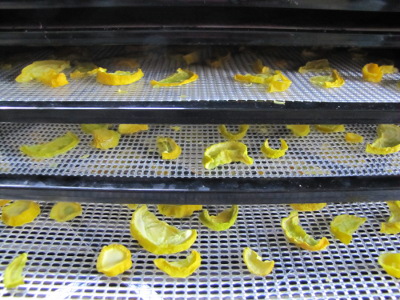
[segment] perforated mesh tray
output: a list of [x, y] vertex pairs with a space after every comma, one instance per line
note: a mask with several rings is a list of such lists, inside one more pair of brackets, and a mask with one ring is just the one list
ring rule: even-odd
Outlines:
[[[50, 88], [39, 83], [18, 84], [14, 80], [24, 66], [38, 59], [55, 58], [49, 50], [34, 52], [29, 59], [16, 65], [10, 70], [0, 70], [0, 101], [13, 102], [96, 102], [145, 102], [194, 101], [257, 101], [278, 100], [283, 101], [312, 102], [393, 103], [400, 103], [399, 88], [395, 85], [400, 79], [400, 73], [385, 75], [383, 82], [379, 84], [362, 81], [361, 70], [364, 64], [386, 58], [382, 57], [366, 56], [354, 60], [349, 52], [344, 50], [316, 51], [316, 57], [305, 57], [301, 55], [301, 49], [289, 48], [270, 48], [254, 51], [246, 51], [239, 53], [232, 53], [232, 59], [228, 60], [221, 68], [213, 68], [203, 65], [193, 65], [189, 68], [200, 76], [196, 82], [184, 86], [169, 88], [152, 88], [148, 81], [153, 80], [160, 80], [175, 72], [178, 67], [185, 67], [164, 54], [168, 49], [159, 49], [154, 53], [149, 52], [145, 57], [135, 54], [145, 75], [143, 79], [133, 84], [126, 86], [107, 86], [97, 83], [95, 78], [87, 78], [80, 80], [70, 80], [70, 84], [59, 88]], [[293, 83], [287, 91], [278, 93], [267, 93], [264, 86], [254, 84], [250, 86], [234, 81], [232, 77], [236, 74], [253, 73], [252, 64], [257, 58], [261, 59], [264, 63], [274, 69], [282, 70]], [[347, 82], [342, 88], [326, 89], [314, 86], [309, 82], [309, 78], [316, 73], [302, 74], [298, 73], [297, 69], [308, 61], [316, 58], [329, 58], [332, 66], [337, 69]], [[123, 47], [97, 49], [92, 53], [93, 59], [97, 62], [100, 58], [125, 55]], [[116, 70], [115, 66], [108, 64], [109, 70]]]
[[[4, 123], [0, 126], [2, 141], [0, 148], [0, 174], [80, 176], [122, 177], [151, 178], [263, 178], [354, 176], [394, 175], [400, 174], [400, 153], [383, 156], [365, 153], [366, 143], [371, 143], [376, 137], [376, 125], [346, 125], [347, 131], [361, 134], [365, 140], [360, 144], [349, 144], [344, 139], [344, 133], [323, 134], [313, 128], [310, 135], [302, 138], [296, 137], [282, 125], [252, 125], [242, 142], [248, 146], [248, 153], [255, 160], [252, 165], [233, 163], [221, 166], [213, 170], [206, 170], [202, 164], [204, 150], [210, 145], [225, 141], [215, 125], [180, 125], [176, 128], [169, 125], [150, 125], [150, 130], [131, 135], [123, 135], [117, 148], [106, 150], [95, 149], [91, 147], [91, 135], [83, 133], [78, 125], [54, 124], [26, 124]], [[81, 140], [78, 147], [53, 159], [35, 160], [21, 153], [19, 147], [24, 144], [28, 145], [46, 142], [65, 134], [69, 130], [78, 135]], [[158, 136], [172, 137], [182, 147], [182, 154], [177, 160], [162, 160], [157, 152], [156, 141]], [[286, 155], [279, 159], [267, 159], [259, 149], [267, 137], [271, 147], [279, 148], [279, 138], [284, 138], [290, 147]]]
[[[52, 204], [41, 203], [42, 213], [35, 221], [20, 228], [13, 228], [0, 225], [0, 269], [2, 273], [8, 263], [19, 253], [27, 252], [29, 260], [24, 272], [26, 284], [7, 292], [1, 285], [0, 297], [31, 297], [59, 299], [109, 299], [114, 298], [153, 299], [245, 299], [291, 299], [295, 298], [332, 299], [395, 299], [400, 297], [399, 281], [388, 275], [377, 263], [378, 256], [384, 252], [400, 252], [400, 245], [397, 235], [384, 235], [379, 233], [380, 223], [387, 220], [389, 214], [385, 203], [331, 204], [319, 212], [300, 213], [301, 224], [307, 232], [316, 238], [327, 237], [332, 244], [323, 252], [311, 252], [300, 249], [285, 240], [279, 221], [291, 212], [287, 205], [241, 206], [237, 222], [230, 230], [222, 232], [212, 232], [200, 225], [197, 213], [188, 219], [178, 220], [161, 218], [182, 229], [192, 228], [198, 230], [198, 238], [192, 248], [200, 252], [202, 257], [202, 266], [188, 279], [172, 279], [157, 269], [152, 262], [157, 256], [148, 253], [131, 238], [129, 230], [130, 212], [125, 206], [106, 204], [83, 204], [83, 216], [66, 223], [57, 223], [47, 218]], [[118, 277], [108, 278], [96, 272], [96, 260], [101, 247], [112, 243], [120, 243], [129, 248], [132, 253], [133, 267]], [[367, 222], [354, 234], [352, 243], [346, 246], [333, 238], [329, 231], [329, 224], [334, 216], [346, 213], [368, 218]], [[276, 262], [273, 272], [265, 278], [251, 275], [244, 264], [241, 255], [243, 248], [248, 246], [259, 252], [265, 258]], [[206, 206], [212, 214], [222, 210], [222, 206]], [[178, 256], [170, 255], [167, 259], [173, 259]], [[154, 205], [149, 208], [155, 213]]]

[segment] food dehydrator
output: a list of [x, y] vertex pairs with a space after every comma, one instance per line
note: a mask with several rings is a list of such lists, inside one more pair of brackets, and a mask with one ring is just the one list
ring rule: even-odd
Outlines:
[[[31, 297], [59, 299], [263, 299], [267, 298], [352, 299], [395, 299], [400, 297], [399, 281], [384, 271], [377, 261], [380, 253], [400, 251], [399, 237], [380, 233], [380, 224], [390, 217], [386, 201], [400, 200], [400, 154], [375, 155], [365, 152], [365, 146], [376, 139], [377, 124], [400, 124], [400, 73], [386, 74], [381, 84], [362, 80], [361, 69], [367, 63], [390, 64], [399, 67], [400, 29], [400, 5], [396, 0], [338, 1], [331, 3], [311, 0], [239, 1], [116, 0], [112, 1], [0, 1], [0, 198], [34, 200], [41, 205], [41, 214], [31, 223], [18, 227], [0, 226], [1, 274], [16, 255], [26, 251], [25, 284], [9, 291], [1, 285], [1, 297]], [[144, 250], [130, 234], [129, 225], [132, 213], [125, 204], [146, 204], [162, 220], [181, 229], [196, 229], [199, 235], [193, 246], [202, 256], [202, 264], [194, 274], [185, 279], [170, 278], [152, 263], [156, 257], [183, 258], [188, 252], [159, 257]], [[145, 75], [139, 82], [122, 86], [100, 85], [92, 76], [72, 81], [64, 87], [52, 88], [37, 82], [21, 84], [14, 81], [23, 67], [37, 60], [53, 59], [86, 60], [117, 70], [113, 63], [114, 57], [127, 57], [136, 59]], [[238, 124], [251, 124], [243, 141], [254, 164], [230, 163], [207, 171], [201, 162], [207, 146], [227, 140], [217, 130], [220, 123], [233, 130]], [[212, 231], [200, 224], [198, 211], [188, 218], [176, 219], [159, 215], [154, 204], [201, 204], [213, 214], [238, 203], [240, 212], [235, 225], [226, 231]], [[300, 221], [306, 232], [317, 238], [327, 237], [331, 244], [323, 251], [313, 252], [301, 249], [285, 239], [280, 221], [291, 212], [290, 203], [315, 203], [328, 202], [324, 210], [300, 213]], [[79, 125], [92, 123], [125, 124], [149, 124], [149, 130], [122, 137], [117, 148], [100, 151], [90, 146], [91, 136], [82, 132]], [[268, 94], [262, 86], [234, 81], [233, 75], [252, 73], [252, 65], [257, 58], [273, 69], [281, 70], [293, 83], [287, 91]], [[119, 276], [108, 277], [96, 271], [96, 259], [102, 247], [114, 243], [122, 244], [131, 250], [133, 267]], [[22, 154], [19, 146], [43, 143], [69, 132], [75, 133], [81, 141], [75, 149], [51, 159], [37, 160]], [[296, 70], [308, 61], [326, 58], [345, 80], [343, 88], [326, 89], [310, 84], [311, 73], [301, 74]], [[330, 221], [339, 214], [351, 214], [368, 218], [347, 246], [330, 233]], [[243, 261], [242, 250], [250, 246], [266, 259], [276, 261], [272, 273], [265, 277], [251, 275]], [[63, 201], [82, 202], [83, 214], [70, 222], [58, 223], [48, 217], [52, 204]], [[199, 75], [198, 81], [177, 87], [153, 88], [148, 81], [164, 78], [184, 66]], [[160, 136], [172, 137], [183, 149], [177, 160], [161, 160], [154, 141]], [[322, 133], [314, 129], [314, 124], [345, 124], [346, 131], [361, 134], [365, 141], [360, 144], [346, 143], [343, 132]], [[186, 65], [181, 56], [193, 52], [209, 57], [224, 52], [227, 59], [215, 68], [205, 63]], [[267, 137], [272, 147], [279, 147], [279, 139], [284, 138], [289, 146], [288, 154], [278, 159], [265, 158], [259, 149]], [[307, 137], [296, 137], [286, 128], [286, 124], [312, 124], [312, 131]]]

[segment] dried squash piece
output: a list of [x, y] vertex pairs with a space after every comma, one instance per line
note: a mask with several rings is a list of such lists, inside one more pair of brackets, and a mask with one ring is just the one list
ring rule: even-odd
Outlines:
[[396, 234], [400, 233], [400, 201], [388, 201], [387, 204], [389, 208], [390, 212], [390, 216], [387, 222], [381, 223], [381, 227], [380, 231], [381, 233], [390, 234]]
[[37, 80], [49, 86], [54, 88], [66, 85], [69, 83], [64, 73], [60, 73], [53, 70], [49, 70], [49, 71], [41, 75]]
[[284, 139], [280, 139], [281, 147], [280, 149], [274, 149], [270, 148], [268, 143], [268, 139], [266, 139], [261, 148], [261, 151], [266, 157], [271, 158], [275, 158], [273, 159], [279, 158], [285, 155], [287, 150], [288, 150], [288, 146], [285, 140]]
[[326, 59], [321, 59], [319, 60], [315, 60], [307, 62], [305, 66], [300, 67], [298, 71], [303, 74], [309, 72], [316, 72], [331, 71], [332, 69], [328, 60]]
[[70, 67], [70, 62], [65, 60], [45, 60], [41, 61], [36, 61], [31, 64], [27, 66], [22, 70], [20, 75], [15, 80], [20, 83], [29, 82], [33, 80], [40, 80], [41, 77], [46, 74], [50, 71], [54, 71], [56, 73], [60, 73], [64, 70]]
[[239, 212], [239, 208], [237, 205], [233, 205], [229, 208], [221, 212], [215, 216], [210, 216], [208, 210], [203, 210], [199, 217], [200, 220], [202, 224], [212, 230], [217, 231], [222, 231], [227, 230], [235, 224]]
[[361, 225], [365, 223], [367, 219], [351, 215], [343, 214], [345, 215], [340, 215], [335, 217], [331, 223], [330, 228], [333, 235], [343, 243], [347, 245], [352, 241], [352, 235]]
[[344, 85], [345, 81], [340, 75], [337, 70], [333, 69], [331, 75], [327, 76], [315, 76], [310, 78], [310, 80], [313, 84], [326, 88], [335, 88], [340, 87]]
[[243, 75], [239, 74], [235, 74], [237, 75], [234, 75], [234, 80], [236, 80], [236, 81], [248, 84], [254, 83], [259, 84], [266, 84], [266, 79], [272, 75], [268, 74], [258, 74], [254, 75], [248, 74]]
[[399, 72], [397, 71], [399, 70], [392, 65], [384, 65], [380, 66], [380, 67], [383, 74], [391, 74]]
[[132, 210], [136, 210], [139, 206], [139, 204], [126, 204], [127, 207]]
[[0, 207], [2, 207], [9, 203], [10, 202], [12, 201], [10, 200], [4, 200], [0, 199]]
[[150, 83], [153, 87], [167, 87], [178, 86], [190, 83], [195, 81], [198, 79], [198, 75], [195, 73], [189, 70], [184, 70], [180, 68], [178, 68], [176, 73], [166, 78], [159, 81], [152, 80]]
[[117, 132], [112, 130], [104, 129], [97, 129], [92, 131], [93, 136], [93, 140], [91, 145], [95, 148], [106, 150], [118, 146], [120, 138], [121, 135]]
[[5, 269], [3, 282], [6, 289], [9, 289], [17, 287], [25, 283], [24, 281], [24, 277], [22, 273], [27, 261], [27, 253], [22, 253], [11, 262]]
[[315, 125], [316, 129], [321, 132], [324, 133], [345, 132], [345, 126], [343, 125], [327, 125], [323, 124], [325, 125]]
[[180, 252], [189, 249], [197, 238], [197, 230], [181, 230], [164, 222], [159, 220], [153, 213], [149, 212], [146, 205], [143, 205], [133, 213], [130, 225], [131, 234], [139, 243], [146, 250], [154, 254], [171, 254]]
[[228, 130], [225, 125], [219, 125], [218, 128], [219, 132], [226, 138], [230, 140], [239, 140], [243, 138], [246, 134], [248, 130], [251, 127], [248, 125], [239, 125], [239, 129], [237, 133], [232, 133], [229, 131]]
[[273, 260], [271, 261], [262, 261], [262, 257], [261, 257], [254, 251], [251, 248], [247, 247], [245, 248], [244, 248], [242, 256], [245, 263], [247, 267], [250, 272], [251, 273], [258, 276], [264, 276], [262, 277], [269, 275], [272, 271], [274, 267], [275, 262]]
[[187, 65], [189, 65], [200, 62], [201, 60], [201, 56], [202, 56], [200, 51], [194, 51], [182, 56], [183, 59]]
[[36, 145], [24, 145], [20, 147], [20, 151], [29, 156], [33, 158], [43, 159], [47, 158], [51, 158], [69, 151], [77, 146], [80, 140], [75, 134], [71, 132], [67, 132], [64, 136], [59, 137], [47, 143], [40, 144]]
[[135, 72], [121, 71], [117, 71], [113, 73], [108, 73], [106, 69], [100, 69], [98, 70], [96, 80], [100, 83], [106, 85], [118, 86], [121, 85], [128, 85], [135, 82], [139, 81], [144, 75], [144, 74], [140, 68]]
[[7, 206], [2, 207], [2, 220], [4, 224], [15, 227], [24, 225], [33, 221], [41, 212], [40, 207], [37, 203], [33, 201], [22, 200], [18, 200]]
[[286, 128], [292, 131], [293, 134], [297, 136], [304, 137], [302, 136], [307, 136], [310, 132], [310, 125], [286, 125]]
[[384, 124], [380, 124], [377, 128], [378, 137], [373, 143], [366, 146], [366, 152], [368, 153], [382, 155], [391, 154], [400, 151], [400, 126], [394, 125]]
[[400, 253], [383, 253], [379, 255], [378, 262], [388, 274], [397, 278], [400, 278]]
[[81, 124], [80, 126], [83, 132], [87, 133], [88, 134], [92, 134], [94, 130], [103, 129], [109, 129], [111, 125], [112, 124]]
[[370, 82], [374, 82], [376, 83], [381, 81], [383, 77], [383, 72], [382, 70], [377, 64], [373, 63], [368, 63], [370, 64], [366, 64], [362, 69], [363, 79]]
[[159, 213], [167, 217], [180, 218], [190, 217], [194, 212], [202, 209], [202, 205], [157, 205], [157, 206]]
[[156, 143], [160, 156], [165, 160], [173, 159], [177, 159], [180, 155], [182, 151], [180, 146], [171, 138], [167, 137], [158, 137]]
[[260, 59], [258, 59], [254, 62], [253, 67], [253, 69], [255, 73], [260, 74], [269, 74], [271, 73], [271, 69], [269, 67], [265, 66], [264, 65]]
[[189, 276], [195, 272], [199, 268], [201, 264], [201, 257], [199, 252], [193, 250], [190, 255], [189, 255], [184, 259], [179, 260], [175, 261], [168, 261], [162, 258], [155, 259], [154, 264], [162, 271], [174, 278], [185, 278]]
[[247, 153], [247, 146], [241, 142], [235, 141], [228, 141], [212, 145], [206, 149], [203, 158], [202, 162], [204, 167], [209, 170], [213, 169], [219, 166], [224, 164], [228, 164], [232, 162], [241, 162], [249, 165], [253, 164], [253, 160]]
[[97, 259], [96, 267], [98, 272], [102, 273], [110, 277], [116, 276], [123, 273], [128, 270], [132, 267], [132, 256], [130, 251], [124, 246], [120, 244], [111, 244], [103, 247]]
[[82, 62], [84, 63], [79, 63], [76, 67], [74, 71], [70, 73], [70, 78], [73, 79], [80, 79], [88, 76], [97, 75], [97, 72], [101, 71], [106, 71], [106, 69], [100, 68], [98, 67], [94, 64], [90, 62]]
[[266, 86], [267, 84], [267, 92], [281, 92], [286, 90], [291, 86], [292, 82], [292, 81], [285, 76], [283, 75], [281, 71], [276, 70], [274, 75], [271, 76], [265, 80]]
[[80, 203], [68, 202], [59, 202], [54, 205], [51, 210], [50, 213], [49, 217], [54, 220], [58, 222], [62, 222], [69, 221], [73, 219], [78, 216], [82, 216], [82, 208]]
[[149, 129], [149, 126], [146, 124], [120, 124], [118, 127], [118, 132], [121, 134], [132, 134], [140, 131], [144, 131]]
[[300, 204], [290, 204], [291, 208], [297, 211], [318, 211], [326, 207], [327, 203], [302, 203]]
[[347, 134], [346, 132], [345, 138], [346, 142], [351, 143], [362, 143], [364, 139], [362, 136], [357, 134], [348, 132]]
[[319, 251], [324, 250], [328, 245], [329, 247], [329, 242], [326, 237], [324, 237], [318, 241], [317, 241], [305, 232], [299, 223], [298, 212], [293, 210], [288, 217], [282, 219], [281, 224], [285, 235], [289, 241], [306, 250], [315, 251]]

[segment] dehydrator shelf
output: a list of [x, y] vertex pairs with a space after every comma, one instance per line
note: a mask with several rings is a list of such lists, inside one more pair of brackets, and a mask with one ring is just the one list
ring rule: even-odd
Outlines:
[[[180, 220], [158, 216], [165, 221], [182, 229], [197, 229], [198, 237], [192, 248], [202, 255], [202, 265], [194, 274], [186, 279], [176, 279], [169, 277], [157, 269], [153, 263], [156, 256], [145, 251], [130, 235], [129, 224], [132, 212], [125, 205], [91, 203], [83, 204], [83, 215], [69, 222], [58, 223], [48, 218], [52, 204], [41, 202], [41, 215], [32, 223], [16, 228], [0, 225], [0, 267], [1, 273], [12, 259], [22, 252], [28, 253], [28, 261], [24, 273], [26, 283], [15, 289], [7, 291], [1, 285], [0, 294], [1, 298], [22, 297], [26, 298], [77, 299], [96, 299], [125, 298], [145, 300], [196, 299], [395, 299], [400, 297], [399, 281], [387, 274], [378, 264], [378, 255], [387, 252], [400, 252], [400, 243], [397, 235], [385, 235], [380, 233], [380, 224], [389, 218], [389, 210], [384, 202], [331, 204], [317, 212], [300, 213], [300, 221], [304, 229], [315, 238], [327, 237], [331, 244], [325, 251], [313, 252], [300, 249], [286, 240], [280, 225], [281, 219], [288, 216], [291, 210], [288, 205], [241, 206], [236, 224], [227, 231], [213, 233], [199, 223], [197, 211], [192, 217]], [[121, 243], [132, 251], [133, 267], [120, 276], [109, 278], [96, 271], [96, 259], [102, 247], [114, 243]], [[341, 214], [353, 214], [368, 219], [354, 234], [352, 243], [346, 246], [334, 238], [330, 232], [329, 225], [333, 218]], [[275, 268], [268, 277], [251, 276], [242, 259], [242, 252], [244, 247], [251, 247], [262, 255], [263, 259], [275, 261]], [[222, 210], [221, 206], [205, 206], [213, 214]], [[168, 259], [174, 259], [180, 255], [169, 255]], [[151, 211], [156, 212], [155, 206], [148, 206]]]

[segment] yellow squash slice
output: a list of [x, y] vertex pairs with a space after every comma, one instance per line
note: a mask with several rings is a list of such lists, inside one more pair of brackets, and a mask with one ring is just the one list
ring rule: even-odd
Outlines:
[[69, 221], [73, 219], [78, 216], [82, 216], [82, 208], [80, 203], [68, 202], [60, 202], [55, 204], [52, 208], [50, 212], [50, 219], [52, 219], [58, 222], [62, 222]]
[[94, 130], [103, 129], [109, 129], [111, 125], [109, 124], [81, 124], [80, 126], [83, 132], [84, 132], [88, 134], [92, 134]]
[[352, 235], [361, 225], [365, 223], [367, 219], [351, 215], [343, 214], [345, 215], [340, 215], [335, 217], [331, 223], [330, 228], [333, 235], [343, 243], [347, 245], [352, 241]]
[[327, 125], [323, 124], [325, 125], [315, 125], [316, 129], [321, 132], [324, 133], [345, 132], [345, 126], [343, 125]]
[[192, 71], [186, 70], [179, 68], [176, 73], [162, 80], [158, 81], [153, 80], [149, 83], [154, 87], [167, 87], [178, 86], [190, 83], [195, 81], [198, 79], [198, 75]]
[[153, 213], [149, 212], [146, 205], [143, 205], [133, 213], [130, 225], [131, 234], [139, 243], [146, 250], [154, 254], [171, 254], [180, 252], [189, 249], [196, 239], [197, 235], [197, 230], [180, 230], [177, 228], [167, 224], [168, 223], [159, 220]]
[[136, 210], [139, 206], [139, 204], [126, 204], [127, 207], [131, 210]]
[[295, 244], [303, 249], [311, 251], [319, 251], [324, 250], [328, 245], [329, 247], [329, 242], [326, 237], [324, 237], [318, 241], [317, 241], [312, 237], [306, 233], [299, 223], [298, 212], [293, 210], [288, 217], [282, 219], [281, 224], [285, 235], [289, 241]]
[[205, 168], [209, 170], [216, 168], [216, 167], [224, 164], [228, 164], [232, 162], [241, 162], [249, 165], [253, 164], [253, 159], [247, 155], [247, 146], [241, 142], [233, 141], [229, 141], [212, 145], [206, 149], [204, 154], [202, 163]]
[[281, 147], [280, 149], [274, 149], [270, 148], [268, 143], [268, 139], [266, 139], [261, 148], [261, 151], [266, 157], [271, 158], [275, 158], [273, 159], [279, 158], [285, 155], [287, 150], [288, 150], [288, 146], [285, 140], [284, 139], [280, 139]]
[[400, 126], [386, 124], [382, 124], [377, 127], [378, 138], [371, 144], [367, 144], [366, 151], [368, 153], [382, 155], [391, 154], [400, 151]]
[[378, 262], [388, 274], [397, 278], [400, 278], [400, 253], [381, 253], [378, 259]]
[[139, 69], [135, 72], [121, 71], [117, 71], [113, 73], [108, 73], [106, 69], [100, 69], [97, 73], [96, 81], [100, 83], [106, 85], [118, 86], [121, 85], [128, 85], [135, 82], [139, 81], [144, 75], [144, 74], [141, 69]]
[[241, 140], [246, 134], [250, 126], [248, 125], [239, 125], [239, 129], [237, 133], [233, 133], [229, 131], [228, 130], [225, 125], [220, 125], [219, 124], [218, 129], [221, 134], [222, 135], [229, 140]]
[[383, 74], [391, 74], [399, 72], [397, 71], [399, 70], [392, 65], [384, 65], [380, 66], [380, 67]]
[[351, 143], [362, 143], [364, 140], [364, 138], [360, 135], [353, 133], [348, 132], [347, 134], [346, 132], [345, 138], [346, 142]]
[[260, 84], [266, 84], [266, 79], [272, 76], [271, 74], [267, 73], [263, 74], [255, 74], [257, 75], [245, 74], [246, 75], [236, 74], [233, 79], [239, 82], [249, 84], [253, 83]]
[[190, 217], [194, 212], [202, 209], [202, 205], [157, 205], [158, 211], [163, 215], [169, 217], [177, 218], [181, 218]]
[[2, 220], [4, 224], [15, 227], [17, 226], [21, 226], [28, 223], [32, 222], [41, 212], [40, 207], [37, 203], [33, 201], [21, 200], [17, 200], [11, 204], [2, 208]]
[[99, 149], [105, 150], [113, 148], [117, 146], [118, 146], [121, 134], [113, 130], [103, 129], [92, 130], [93, 137], [92, 146]]
[[21, 152], [33, 158], [43, 159], [55, 157], [56, 156], [67, 152], [71, 150], [77, 146], [79, 142], [79, 138], [75, 134], [71, 132], [67, 132], [64, 136], [59, 137], [47, 143], [40, 144], [36, 145], [24, 145], [20, 147]]
[[53, 70], [51, 70], [41, 75], [37, 80], [53, 88], [63, 86], [68, 84], [69, 83], [64, 73], [59, 73]]
[[309, 72], [318, 72], [331, 71], [331, 69], [329, 61], [326, 59], [321, 59], [319, 60], [315, 60], [307, 62], [305, 66], [300, 67], [298, 71], [303, 74]]
[[281, 71], [276, 70], [274, 74], [268, 78], [267, 78], [265, 82], [267, 86], [267, 92], [281, 92], [286, 90], [291, 86], [292, 82], [290, 79], [283, 75]]
[[271, 69], [269, 67], [265, 66], [264, 65], [260, 59], [257, 59], [253, 64], [253, 69], [255, 73], [260, 74], [269, 74], [271, 73]]
[[29, 65], [24, 68], [21, 73], [16, 79], [17, 82], [22, 83], [29, 82], [33, 80], [37, 80], [40, 81], [42, 76], [46, 74], [51, 71], [53, 71], [56, 73], [60, 73], [64, 70], [70, 67], [70, 62], [65, 60], [45, 60], [41, 61], [36, 61]]
[[131, 134], [136, 133], [140, 131], [144, 131], [149, 129], [149, 126], [146, 124], [120, 124], [118, 127], [118, 132], [121, 134]]
[[307, 136], [310, 132], [310, 125], [286, 125], [286, 128], [292, 131], [293, 134], [297, 136], [302, 137]]
[[199, 268], [201, 264], [201, 257], [199, 252], [193, 250], [190, 255], [189, 255], [184, 259], [179, 260], [175, 261], [168, 261], [162, 258], [154, 259], [154, 263], [159, 269], [167, 274], [172, 277], [177, 278], [185, 278], [189, 276], [195, 272]]
[[4, 200], [0, 199], [0, 207], [2, 207], [11, 202], [11, 200]]
[[128, 270], [132, 267], [132, 256], [130, 251], [124, 246], [120, 244], [111, 244], [103, 247], [98, 257], [96, 266], [98, 272], [102, 273], [110, 277], [116, 276]]
[[4, 287], [7, 289], [18, 287], [20, 285], [24, 284], [24, 277], [22, 273], [27, 261], [27, 253], [22, 253], [11, 262], [6, 268], [4, 274], [4, 280], [3, 278]]
[[261, 257], [254, 251], [251, 248], [247, 247], [243, 249], [243, 259], [247, 267], [250, 272], [251, 273], [258, 276], [264, 276], [262, 277], [269, 275], [272, 271], [274, 267], [275, 262], [273, 260], [271, 261], [262, 261], [262, 257]]
[[328, 204], [324, 203], [304, 203], [300, 204], [290, 204], [291, 208], [297, 211], [318, 211], [323, 209]]
[[374, 82], [376, 83], [381, 81], [383, 76], [383, 72], [381, 68], [377, 64], [373, 63], [368, 63], [370, 64], [366, 64], [362, 69], [363, 79], [370, 82]]
[[99, 68], [94, 64], [90, 62], [82, 62], [77, 65], [74, 71], [70, 73], [70, 78], [73, 79], [78, 79], [93, 75], [96, 75], [98, 71], [102, 70], [106, 70], [105, 69]]
[[215, 216], [210, 216], [208, 210], [203, 210], [199, 217], [200, 220], [202, 224], [212, 230], [217, 231], [222, 231], [227, 230], [235, 224], [239, 211], [239, 207], [236, 205], [232, 205], [232, 207], [223, 211]]
[[177, 159], [180, 156], [182, 151], [180, 146], [171, 138], [167, 137], [158, 137], [156, 143], [158, 151], [163, 160]]
[[332, 70], [332, 74], [328, 76], [315, 76], [310, 78], [310, 82], [316, 85], [326, 88], [335, 88], [343, 86], [345, 84], [345, 80], [341, 77], [337, 70]]
[[380, 231], [381, 233], [390, 234], [396, 234], [400, 233], [400, 201], [388, 201], [387, 204], [389, 208], [390, 212], [390, 216], [387, 222], [381, 223], [381, 227]]

